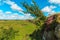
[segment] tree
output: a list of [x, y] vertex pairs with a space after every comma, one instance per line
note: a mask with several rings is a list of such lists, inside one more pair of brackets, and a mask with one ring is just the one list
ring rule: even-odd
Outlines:
[[34, 20], [30, 20], [30, 22], [35, 23], [33, 24], [37, 25], [38, 29], [33, 32], [30, 36], [32, 37], [32, 40], [35, 40], [33, 39], [37, 40], [41, 40], [41, 33], [42, 35], [41, 30], [45, 27], [41, 27], [43, 26], [46, 19], [46, 15], [45, 17], [42, 11], [41, 11], [39, 7], [34, 0], [32, 0], [32, 3], [34, 4], [29, 4], [25, 2], [22, 3], [22, 4], [26, 9], [27, 10], [22, 12], [27, 13], [29, 13], [34, 16], [35, 16], [35, 19]]
[[[34, 0], [32, 0], [32, 3], [34, 3], [29, 5], [28, 3], [24, 2], [21, 4], [26, 8], [26, 13], [31, 13], [29, 14], [33, 15], [37, 17], [33, 20], [36, 25], [40, 27], [41, 27], [44, 22], [46, 18], [46, 15], [45, 17], [42, 11], [41, 11], [39, 7]], [[25, 11], [23, 11], [24, 12], [25, 14]]]
[[[44, 16], [43, 13], [39, 8], [39, 7], [34, 0], [31, 1], [34, 3], [30, 5], [30, 4], [24, 2], [24, 3], [21, 4], [26, 8], [27, 11], [26, 12], [36, 16], [37, 17], [33, 20], [36, 25], [39, 26], [39, 29], [35, 30], [30, 36], [32, 39], [33, 40], [60, 40], [60, 29], [59, 31], [60, 27], [60, 15], [59, 14], [57, 15], [53, 15], [53, 16], [49, 18], [48, 16], [48, 18]], [[45, 19], [47, 18], [47, 20]], [[45, 22], [46, 20], [46, 24]], [[56, 30], [56, 34], [55, 32]], [[56, 19], [56, 17], [57, 17], [57, 18]], [[30, 22], [31, 22], [31, 21], [30, 20]]]

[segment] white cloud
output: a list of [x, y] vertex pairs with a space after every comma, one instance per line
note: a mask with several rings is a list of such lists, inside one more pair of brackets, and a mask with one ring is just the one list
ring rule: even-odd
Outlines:
[[1, 1], [9, 5], [12, 10], [18, 11], [18, 12], [23, 14], [24, 15], [20, 15], [17, 13], [13, 13], [10, 11], [3, 12], [3, 10], [0, 10], [0, 19], [18, 19], [22, 20], [29, 19], [33, 19], [35, 18], [30, 15], [31, 14], [26, 13], [28, 14], [24, 14], [22, 11], [24, 10], [14, 2], [10, 0], [0, 0]]
[[43, 12], [46, 12], [51, 15], [52, 14], [56, 13], [55, 12], [53, 9], [57, 7], [55, 6], [50, 5], [52, 6], [47, 6], [42, 9]]
[[[24, 14], [24, 16], [17, 14], [19, 13], [15, 13], [11, 14], [13, 13], [9, 11], [3, 12], [1, 9], [0, 12], [0, 19], [7, 19], [11, 20], [12, 18], [12, 20], [16, 19], [23, 20], [30, 19], [34, 19], [34, 16], [33, 18], [30, 14], [26, 13], [28, 14]], [[7, 14], [8, 14], [8, 15], [7, 16]]]
[[4, 11], [0, 10], [0, 14], [1, 13]]
[[10, 7], [11, 9], [19, 12], [24, 14], [22, 11], [24, 10], [14, 2], [10, 0], [0, 0], [0, 5], [4, 4], [5, 3], [9, 5], [10, 5]]
[[52, 9], [48, 7], [48, 6], [45, 7], [41, 10], [44, 12], [50, 12], [51, 10]]
[[33, 19], [35, 18], [31, 16], [32, 15], [28, 13], [24, 15], [24, 18]]
[[49, 0], [50, 3], [59, 4], [60, 6], [60, 0]]
[[56, 8], [56, 6], [51, 5], [50, 8], [52, 9]]
[[7, 14], [11, 14], [13, 12], [8, 11], [4, 12]]
[[23, 13], [22, 11], [24, 10], [14, 2], [9, 0], [5, 0], [4, 3], [5, 3], [11, 6], [9, 7], [12, 9], [20, 12]]

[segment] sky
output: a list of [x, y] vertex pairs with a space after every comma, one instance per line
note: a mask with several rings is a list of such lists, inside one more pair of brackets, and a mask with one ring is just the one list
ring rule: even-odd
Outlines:
[[[14, 20], [17, 19], [21, 20], [30, 19], [34, 19], [34, 17], [32, 17], [30, 13], [26, 13], [26, 14], [21, 11], [25, 11], [26, 10], [20, 3], [25, 1], [30, 4], [34, 4], [32, 2], [32, 0], [0, 0], [0, 19], [6, 19], [10, 20], [10, 19]], [[60, 0], [33, 0], [36, 2], [40, 9], [46, 17], [47, 16], [57, 13], [59, 13], [60, 11]]]

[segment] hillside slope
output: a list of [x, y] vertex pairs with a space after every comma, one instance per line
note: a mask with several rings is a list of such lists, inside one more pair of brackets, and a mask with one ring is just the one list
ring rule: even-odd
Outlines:
[[14, 40], [28, 40], [25, 38], [29, 38], [30, 37], [25, 37], [30, 34], [36, 29], [36, 25], [33, 24], [27, 21], [15, 20], [0, 20], [0, 27], [3, 27], [9, 29], [7, 28], [12, 27], [16, 30], [19, 31], [19, 35], [17, 36], [16, 37]]

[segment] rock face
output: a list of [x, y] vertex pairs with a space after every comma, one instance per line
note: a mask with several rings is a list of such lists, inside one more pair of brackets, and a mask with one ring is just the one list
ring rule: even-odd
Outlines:
[[60, 24], [58, 24], [55, 29], [55, 34], [58, 39], [60, 39]]
[[46, 24], [42, 38], [42, 40], [60, 40], [60, 14], [56, 14], [54, 15], [53, 15], [49, 17], [48, 18], [46, 22], [44, 23]]
[[42, 26], [41, 29], [35, 30], [32, 34], [28, 35], [30, 36], [32, 40], [60, 40], [60, 14], [54, 14], [56, 15], [49, 16], [46, 21]]

